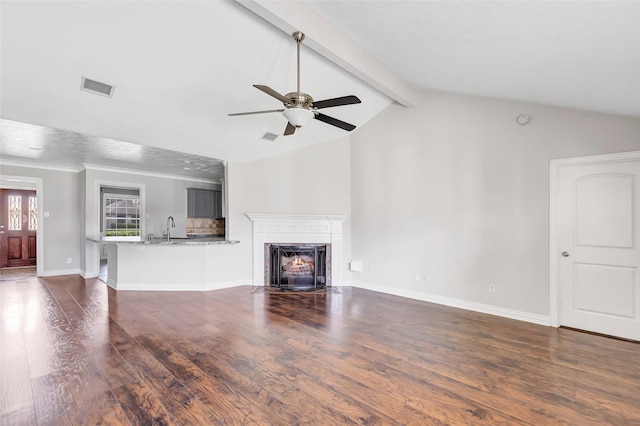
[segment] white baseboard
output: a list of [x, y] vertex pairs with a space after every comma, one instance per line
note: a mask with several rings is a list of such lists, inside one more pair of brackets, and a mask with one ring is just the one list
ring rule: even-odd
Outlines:
[[378, 292], [429, 302], [452, 307], [518, 320], [547, 326], [551, 326], [550, 317], [542, 315], [520, 311], [458, 299], [410, 290], [388, 287], [384, 287], [360, 281], [352, 281], [351, 286]]
[[129, 283], [117, 282], [108, 279], [107, 284], [118, 291], [208, 291], [241, 286], [252, 286], [252, 280], [238, 280], [225, 282], [207, 283], [178, 284], [170, 283]]
[[82, 276], [85, 279], [98, 278], [99, 276], [99, 274], [95, 273], [88, 273], [88, 272], [83, 270], [79, 270], [78, 274]]
[[107, 277], [107, 281], [106, 284], [114, 289], [117, 289], [117, 284], [114, 280]]
[[46, 270], [42, 272], [41, 276], [45, 277], [63, 275], [82, 275], [80, 270], [76, 268], [76, 269], [54, 270]]

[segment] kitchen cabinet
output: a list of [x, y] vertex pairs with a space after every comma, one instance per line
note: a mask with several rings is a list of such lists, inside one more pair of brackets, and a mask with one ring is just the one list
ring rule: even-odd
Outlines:
[[187, 188], [187, 216], [191, 218], [218, 218], [222, 217], [222, 191], [218, 190], [211, 190], [192, 188]]

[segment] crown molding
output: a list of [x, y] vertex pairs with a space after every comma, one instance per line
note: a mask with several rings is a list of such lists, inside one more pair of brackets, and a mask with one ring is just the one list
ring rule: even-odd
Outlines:
[[220, 184], [221, 180], [199, 178], [165, 173], [144, 171], [122, 168], [83, 163], [77, 167], [27, 161], [0, 159], [0, 166], [11, 166], [29, 168], [57, 171], [76, 173], [82, 172], [84, 170], [90, 170], [103, 171], [115, 173], [139, 175], [143, 176], [164, 178], [176, 180], [180, 180], [192, 182]]
[[98, 165], [86, 163], [82, 163], [82, 170], [88, 170], [103, 171], [115, 173], [139, 175], [143, 176], [165, 178], [176, 180], [180, 180], [192, 182], [211, 183], [221, 183], [219, 180], [185, 176], [165, 173], [145, 171], [114, 167]]
[[30, 168], [58, 171], [77, 173], [81, 172], [83, 168], [79, 166], [78, 167], [68, 166], [38, 162], [34, 162], [28, 161], [0, 159], [0, 165], [7, 166], [12, 166]]

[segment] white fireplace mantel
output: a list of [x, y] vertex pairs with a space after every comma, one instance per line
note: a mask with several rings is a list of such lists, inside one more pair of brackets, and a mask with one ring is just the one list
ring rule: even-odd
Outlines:
[[342, 267], [342, 224], [347, 219], [347, 215], [302, 215], [280, 214], [261, 214], [247, 213], [253, 224], [253, 286], [260, 286], [269, 285], [265, 281], [265, 244], [280, 244], [284, 243], [301, 244], [307, 243], [320, 244], [331, 244], [332, 259], [331, 280], [333, 286], [341, 285]]

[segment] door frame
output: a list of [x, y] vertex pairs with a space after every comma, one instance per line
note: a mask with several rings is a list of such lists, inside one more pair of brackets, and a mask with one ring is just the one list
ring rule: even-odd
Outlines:
[[622, 162], [640, 160], [640, 151], [625, 152], [597, 155], [556, 159], [550, 160], [550, 233], [549, 244], [550, 288], [550, 325], [554, 327], [559, 327], [559, 292], [560, 290], [558, 276], [559, 271], [558, 260], [560, 249], [558, 242], [558, 194], [559, 190], [558, 177], [560, 167], [571, 165], [583, 165]]
[[44, 273], [44, 229], [45, 225], [44, 220], [44, 201], [43, 178], [22, 176], [0, 175], [0, 188], [5, 189], [35, 190], [38, 206], [37, 218], [38, 222], [38, 226], [36, 232], [36, 270], [37, 276], [42, 276]]

